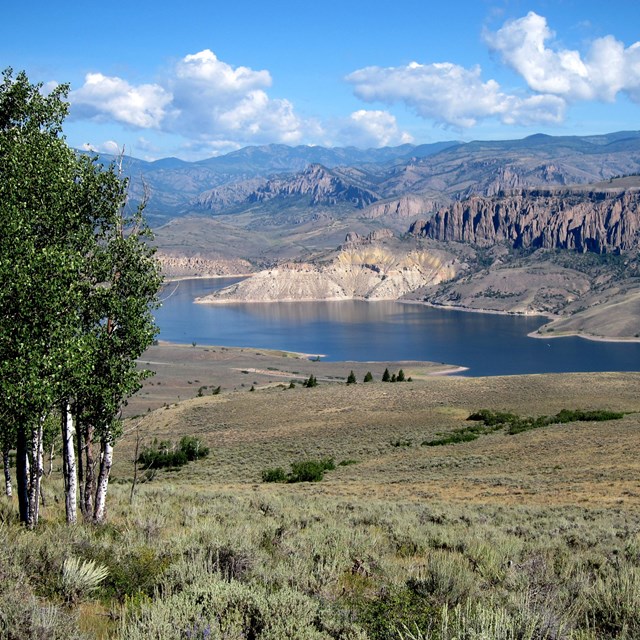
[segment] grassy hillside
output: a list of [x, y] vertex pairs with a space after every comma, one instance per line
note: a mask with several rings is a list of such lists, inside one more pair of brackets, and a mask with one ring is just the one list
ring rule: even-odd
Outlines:
[[[171, 404], [129, 421], [117, 447], [109, 507], [109, 524], [99, 529], [82, 526], [69, 530], [62, 523], [62, 506], [53, 500], [61, 491], [55, 472], [45, 487], [44, 527], [34, 534], [17, 528], [13, 504], [3, 503], [0, 513], [0, 572], [4, 586], [0, 599], [0, 638], [116, 638], [397, 639], [636, 638], [640, 636], [640, 459], [640, 374], [573, 374], [462, 379], [428, 376], [401, 383], [381, 383], [379, 370], [372, 370], [377, 381], [352, 385], [322, 380], [316, 388], [259, 385]], [[526, 416], [553, 416], [563, 409], [610, 410], [625, 414], [620, 419], [553, 424], [510, 436], [504, 427], [460, 444], [426, 447], [423, 443], [469, 427], [468, 414], [483, 408]], [[212, 449], [208, 457], [175, 470], [139, 469], [131, 505], [134, 450], [161, 438], [176, 442], [185, 435], [195, 436]], [[262, 483], [263, 470], [331, 457], [336, 465], [320, 482]], [[107, 567], [109, 575], [93, 589], [77, 580], [62, 579], [64, 560], [71, 556]]]

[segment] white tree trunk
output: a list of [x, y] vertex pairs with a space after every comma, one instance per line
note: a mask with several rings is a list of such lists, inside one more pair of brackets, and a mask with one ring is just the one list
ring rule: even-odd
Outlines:
[[43, 432], [44, 416], [39, 422], [37, 427], [32, 431], [31, 440], [31, 463], [29, 475], [29, 528], [34, 528], [38, 525], [40, 499], [41, 479], [44, 471], [43, 458]]
[[47, 476], [51, 476], [51, 475], [53, 471], [53, 463], [55, 452], [55, 442], [56, 441], [52, 442], [51, 447], [49, 453], [49, 458], [48, 465]]
[[106, 517], [106, 499], [110, 470], [112, 465], [113, 455], [113, 447], [110, 441], [110, 435], [108, 432], [101, 440], [101, 445], [100, 468], [97, 484], [94, 511], [94, 523], [101, 523], [105, 521]]
[[62, 423], [63, 471], [65, 491], [65, 499], [66, 521], [70, 524], [75, 524], [77, 521], [77, 489], [76, 466], [74, 443], [74, 434], [73, 419], [69, 403], [65, 402], [62, 407]]
[[8, 448], [3, 448], [3, 461], [5, 484], [5, 488], [6, 496], [10, 498], [12, 497], [12, 485], [10, 469], [9, 450]]

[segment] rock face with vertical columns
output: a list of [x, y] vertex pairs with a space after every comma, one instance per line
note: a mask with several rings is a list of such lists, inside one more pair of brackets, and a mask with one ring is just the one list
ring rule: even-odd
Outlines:
[[640, 189], [620, 192], [592, 192], [564, 190], [533, 190], [492, 197], [473, 197], [439, 209], [430, 220], [412, 225], [411, 233], [442, 241], [453, 241], [485, 246], [506, 242], [515, 248], [555, 248], [602, 254], [623, 252], [640, 247]]

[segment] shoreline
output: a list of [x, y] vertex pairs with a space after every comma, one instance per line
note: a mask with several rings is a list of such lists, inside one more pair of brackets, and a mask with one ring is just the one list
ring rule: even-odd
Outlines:
[[[263, 348], [249, 345], [239, 346], [226, 346], [214, 344], [204, 344], [197, 343], [195, 346], [203, 348], [208, 349], [218, 349], [232, 351], [236, 350], [241, 351], [249, 350], [256, 351], [269, 355], [309, 359], [311, 361], [317, 358], [325, 358], [327, 354], [307, 353], [299, 352], [281, 349]], [[193, 348], [193, 343], [183, 343], [159, 339], [156, 346], [175, 347], [182, 347]]]
[[[538, 329], [527, 334], [527, 337], [538, 339], [572, 337], [577, 337], [598, 342], [625, 343], [640, 343], [640, 337], [630, 336], [604, 336], [586, 333], [580, 330], [564, 332], [560, 332], [556, 334], [547, 333], [541, 334], [537, 332], [547, 324], [564, 317], [547, 312], [528, 312], [506, 311], [487, 309], [480, 309], [451, 305], [437, 304], [420, 300], [395, 299], [377, 300], [372, 300], [364, 298], [339, 298], [313, 299], [259, 300], [248, 300], [210, 299], [210, 295], [194, 298], [193, 303], [198, 304], [225, 305], [230, 304], [263, 304], [284, 303], [335, 302], [360, 301], [369, 303], [384, 302], [394, 302], [403, 304], [418, 305], [448, 311], [497, 315], [527, 318], [536, 317], [548, 319]], [[197, 279], [208, 279], [241, 278], [250, 277], [251, 274], [241, 274], [234, 276], [186, 276], [164, 281], [168, 284], [184, 280]]]
[[216, 275], [195, 275], [173, 276], [163, 276], [163, 285], [189, 280], [223, 279], [240, 278], [247, 278], [255, 274], [251, 273], [244, 274]]
[[[197, 344], [196, 348], [207, 350], [211, 349], [239, 353], [252, 352], [258, 355], [275, 357], [279, 358], [283, 357], [304, 360], [310, 363], [321, 363], [328, 366], [337, 366], [348, 364], [360, 366], [369, 365], [380, 365], [397, 366], [418, 365], [443, 366], [447, 367], [423, 375], [432, 376], [438, 376], [455, 375], [469, 370], [469, 367], [424, 360], [381, 360], [377, 361], [371, 360], [360, 361], [352, 360], [323, 360], [327, 354], [306, 353], [279, 349], [272, 349], [248, 346], [234, 346], [230, 347], [211, 344]], [[247, 367], [234, 369], [270, 375], [277, 377], [296, 375], [289, 372], [284, 372], [273, 369], [260, 370], [256, 368]], [[166, 340], [158, 340], [156, 347], [178, 348], [189, 350], [194, 348], [193, 344], [175, 342]], [[146, 361], [144, 358], [140, 358], [140, 362]]]
[[406, 304], [413, 304], [425, 306], [436, 309], [441, 309], [447, 311], [456, 311], [472, 313], [478, 313], [496, 315], [502, 315], [516, 317], [541, 317], [555, 320], [561, 317], [550, 313], [538, 312], [526, 312], [506, 311], [487, 309], [479, 309], [467, 307], [450, 305], [437, 304], [425, 301], [397, 299], [395, 302]]
[[589, 334], [578, 331], [573, 331], [562, 333], [553, 333], [555, 332], [540, 334], [538, 331], [527, 333], [527, 337], [538, 339], [556, 339], [568, 337], [577, 337], [596, 342], [625, 343], [640, 343], [640, 338], [636, 337], [614, 337], [598, 336], [594, 334]]

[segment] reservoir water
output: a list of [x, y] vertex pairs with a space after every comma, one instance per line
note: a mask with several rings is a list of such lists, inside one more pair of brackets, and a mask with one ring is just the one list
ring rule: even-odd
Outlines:
[[531, 373], [593, 371], [640, 371], [640, 343], [610, 343], [590, 341], [575, 337], [551, 339], [534, 339], [526, 336], [544, 323], [544, 318], [461, 312], [394, 302], [367, 302], [363, 301], [272, 303], [210, 305], [194, 304], [193, 299], [238, 281], [238, 278], [186, 280], [168, 284], [163, 293], [163, 306], [156, 313], [161, 339], [174, 342], [278, 349], [321, 355], [328, 360], [376, 361], [419, 360], [442, 362], [468, 367], [464, 375], [474, 376]]

